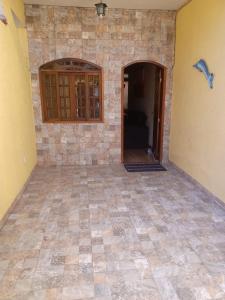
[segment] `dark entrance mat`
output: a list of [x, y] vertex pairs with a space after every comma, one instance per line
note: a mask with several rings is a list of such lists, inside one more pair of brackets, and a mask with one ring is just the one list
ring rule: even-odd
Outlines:
[[150, 172], [163, 171], [167, 171], [162, 165], [158, 163], [156, 164], [145, 164], [137, 163], [135, 164], [124, 164], [125, 169], [129, 172]]

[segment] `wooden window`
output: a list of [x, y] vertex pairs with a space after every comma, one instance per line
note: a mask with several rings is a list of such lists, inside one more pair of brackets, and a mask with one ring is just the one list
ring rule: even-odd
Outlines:
[[100, 67], [81, 60], [69, 59], [63, 59], [48, 63], [40, 68], [40, 81], [42, 105], [43, 122], [101, 122], [103, 118], [102, 87], [102, 71]]

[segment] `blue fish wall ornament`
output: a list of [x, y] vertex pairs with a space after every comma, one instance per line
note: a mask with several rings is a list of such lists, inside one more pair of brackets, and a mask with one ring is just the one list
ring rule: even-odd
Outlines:
[[198, 70], [204, 74], [208, 82], [210, 88], [213, 89], [214, 74], [209, 72], [208, 67], [205, 61], [206, 60], [201, 59], [192, 67], [194, 67]]

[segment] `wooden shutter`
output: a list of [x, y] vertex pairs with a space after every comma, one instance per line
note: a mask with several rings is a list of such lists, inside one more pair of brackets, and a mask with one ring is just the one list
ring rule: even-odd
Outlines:
[[87, 116], [87, 111], [86, 113], [87, 108], [86, 93], [86, 85], [85, 74], [78, 74], [78, 73], [74, 75], [75, 96], [76, 106], [76, 119], [79, 120], [86, 120]]
[[58, 77], [59, 87], [59, 104], [60, 118], [62, 121], [71, 120], [73, 116], [72, 115], [72, 102], [71, 85], [71, 81], [70, 74], [68, 73], [59, 73]]
[[101, 118], [100, 117], [101, 107], [100, 99], [101, 95], [100, 84], [100, 75], [98, 74], [88, 74], [88, 78], [87, 82], [88, 86], [88, 93], [89, 111], [89, 118], [92, 120]]
[[58, 118], [58, 114], [57, 95], [57, 77], [55, 73], [44, 73], [42, 79], [43, 77], [43, 91], [45, 103], [44, 104], [45, 109], [44, 114], [45, 119], [48, 120], [57, 120]]

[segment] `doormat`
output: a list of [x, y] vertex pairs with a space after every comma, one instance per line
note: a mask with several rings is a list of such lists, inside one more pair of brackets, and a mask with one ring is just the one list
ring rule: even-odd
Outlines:
[[129, 172], [152, 172], [163, 171], [167, 171], [165, 167], [164, 167], [160, 164], [143, 164], [138, 163], [134, 164], [124, 164], [124, 166], [128, 173]]

